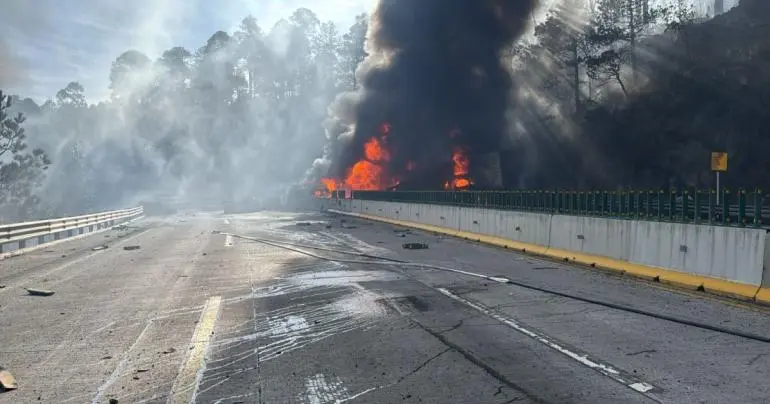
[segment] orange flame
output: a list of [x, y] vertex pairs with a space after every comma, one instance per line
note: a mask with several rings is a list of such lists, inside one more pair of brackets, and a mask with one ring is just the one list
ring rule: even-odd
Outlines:
[[[338, 190], [352, 191], [359, 190], [381, 190], [395, 187], [399, 185], [399, 178], [388, 172], [385, 164], [391, 160], [391, 151], [388, 147], [388, 136], [393, 128], [389, 122], [384, 122], [378, 128], [378, 135], [371, 137], [363, 146], [364, 157], [347, 170], [344, 180], [324, 178], [320, 181], [329, 193]], [[408, 162], [407, 171], [413, 170], [416, 165], [412, 162]]]
[[445, 189], [464, 189], [472, 185], [472, 181], [467, 177], [469, 173], [469, 167], [470, 163], [465, 150], [460, 147], [456, 147], [453, 152], [452, 158], [453, 164], [453, 174], [454, 178], [451, 182], [447, 181], [444, 186]]
[[386, 148], [385, 143], [387, 135], [392, 127], [387, 122], [382, 124], [380, 130], [382, 134], [381, 138], [373, 137], [364, 144], [364, 158], [356, 163], [348, 170], [347, 175], [344, 181], [344, 185], [351, 190], [379, 190], [398, 185], [398, 180], [389, 177], [385, 167], [378, 163], [385, 163], [391, 160], [390, 151]]
[[383, 183], [384, 171], [383, 167], [366, 160], [361, 160], [353, 165], [349, 171], [344, 184], [354, 190], [378, 190], [383, 188], [381, 184]]
[[329, 178], [323, 178], [322, 177], [321, 182], [329, 193], [337, 190], [337, 183], [338, 182], [333, 179]]
[[458, 177], [467, 175], [469, 171], [469, 161], [467, 156], [465, 152], [461, 147], [456, 147], [453, 153], [452, 159], [454, 164], [453, 171], [454, 176]]
[[379, 162], [383, 161], [386, 162], [390, 160], [390, 155], [387, 149], [383, 147], [379, 139], [372, 137], [369, 141], [364, 144], [364, 153], [366, 159], [372, 162]]

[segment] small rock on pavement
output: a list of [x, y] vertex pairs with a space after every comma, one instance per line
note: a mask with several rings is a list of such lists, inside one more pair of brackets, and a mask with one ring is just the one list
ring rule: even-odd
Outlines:
[[114, 398], [110, 398], [112, 399], [109, 399], [109, 404], [119, 404], [119, 400]]
[[13, 375], [2, 367], [0, 367], [0, 388], [5, 391], [6, 390], [13, 390], [18, 388], [18, 385]]
[[93, 246], [92, 251], [97, 251], [106, 249], [109, 247], [106, 245], [99, 245], [101, 246], [94, 247]]
[[141, 247], [137, 245], [133, 245], [129, 246], [124, 246], [123, 249], [127, 251], [136, 250], [140, 249]]
[[171, 347], [161, 353], [166, 354], [168, 354], [176, 352], [176, 349], [172, 347]]
[[0, 284], [0, 289], [2, 289], [6, 287], [6, 285], [4, 284]]
[[52, 296], [55, 292], [50, 290], [31, 288], [26, 288], [26, 292], [27, 291], [29, 295], [38, 296]]

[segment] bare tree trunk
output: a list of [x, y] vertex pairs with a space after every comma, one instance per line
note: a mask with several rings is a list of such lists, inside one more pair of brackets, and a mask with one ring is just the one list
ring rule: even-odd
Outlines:
[[620, 70], [614, 71], [614, 75], [616, 80], [619, 84], [625, 96], [628, 97], [628, 92], [626, 87], [622, 79]]
[[627, 0], [628, 2], [629, 29], [630, 51], [631, 62], [632, 76], [634, 81], [636, 80], [637, 70], [636, 43], [636, 22], [635, 15], [636, 13], [635, 0]]
[[572, 45], [573, 61], [572, 59], [573, 67], [574, 93], [575, 113], [580, 114], [582, 110], [581, 104], [580, 83], [580, 70], [578, 42], [577, 38], [575, 38]]

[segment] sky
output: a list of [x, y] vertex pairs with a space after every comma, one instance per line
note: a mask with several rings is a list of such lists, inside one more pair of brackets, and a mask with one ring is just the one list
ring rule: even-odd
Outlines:
[[72, 81], [78, 81], [85, 87], [87, 96], [91, 102], [106, 98], [109, 93], [109, 72], [112, 61], [125, 50], [136, 49], [155, 59], [166, 49], [182, 45], [190, 50], [198, 49], [217, 29], [232, 32], [243, 17], [252, 14], [266, 30], [281, 18], [288, 17], [296, 8], [307, 7], [314, 11], [322, 21], [334, 21], [345, 31], [358, 13], [371, 11], [377, 0], [230, 0], [219, 2], [207, 0], [0, 0], [0, 88], [41, 102], [54, 97], [56, 92]]

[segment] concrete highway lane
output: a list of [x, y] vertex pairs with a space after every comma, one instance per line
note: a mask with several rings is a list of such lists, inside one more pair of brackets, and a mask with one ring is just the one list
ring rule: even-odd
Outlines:
[[[0, 403], [48, 402], [53, 403], [539, 403], [766, 403], [770, 398], [770, 343], [621, 310], [615, 304], [727, 330], [770, 337], [770, 318], [765, 311], [521, 255], [460, 240], [413, 232], [403, 233], [387, 225], [316, 214], [260, 213], [235, 215], [202, 214], [139, 221], [130, 227], [48, 246], [0, 263], [0, 365], [14, 374], [20, 388], [0, 394]], [[608, 303], [601, 305], [500, 282], [486, 277], [504, 278]], [[24, 286], [54, 290], [54, 296], [28, 296]], [[402, 250], [403, 242], [428, 242], [428, 250]], [[473, 274], [445, 271], [456, 268]]]

